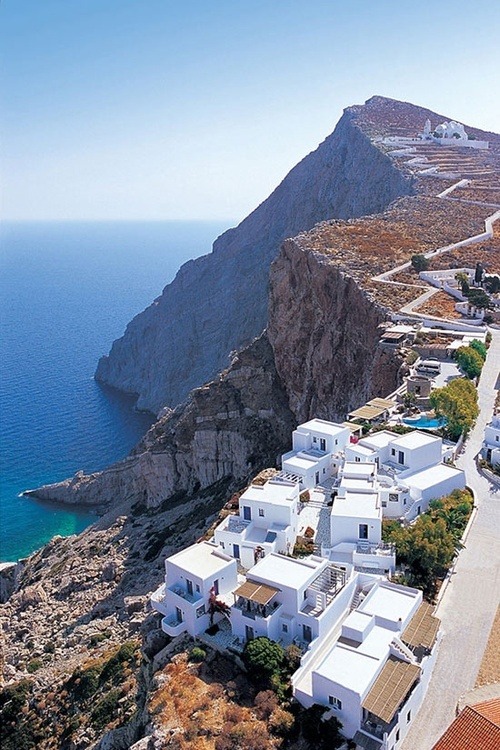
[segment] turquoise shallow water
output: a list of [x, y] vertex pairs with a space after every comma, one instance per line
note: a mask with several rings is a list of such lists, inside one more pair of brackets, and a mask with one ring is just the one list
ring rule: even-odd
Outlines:
[[63, 509], [18, 496], [24, 489], [63, 479], [78, 470], [93, 471], [125, 456], [149, 427], [152, 417], [133, 410], [134, 399], [98, 385], [92, 378], [99, 356], [109, 350], [112, 341], [122, 334], [128, 321], [158, 296], [184, 261], [210, 251], [212, 241], [228, 226], [219, 222], [109, 222], [3, 223], [0, 227], [0, 561], [13, 560], [28, 554], [57, 534], [66, 535], [80, 531], [95, 519], [86, 511]]

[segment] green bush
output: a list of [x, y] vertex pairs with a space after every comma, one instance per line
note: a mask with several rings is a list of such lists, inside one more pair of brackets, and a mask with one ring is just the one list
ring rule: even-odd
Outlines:
[[101, 731], [114, 717], [119, 700], [121, 696], [121, 691], [118, 689], [112, 689], [98, 702], [90, 717], [92, 725], [96, 730]]
[[97, 691], [99, 687], [99, 680], [101, 671], [98, 666], [92, 666], [84, 670], [77, 668], [70, 679], [66, 684], [66, 688], [71, 692], [75, 700], [79, 702], [84, 702], [91, 698]]
[[34, 658], [28, 663], [27, 668], [27, 672], [31, 674], [35, 673], [37, 671], [43, 666], [43, 661], [39, 658]]
[[451, 381], [448, 385], [434, 390], [430, 396], [430, 402], [438, 417], [445, 417], [447, 421], [445, 432], [452, 439], [458, 439], [462, 433], [467, 434], [475, 422], [479, 412], [476, 389], [471, 381], [465, 378], [460, 378]]
[[487, 352], [487, 347], [484, 343], [477, 339], [474, 339], [470, 342], [469, 346], [476, 351], [477, 351], [483, 360], [486, 360]]
[[411, 256], [411, 265], [414, 270], [418, 273], [427, 270], [429, 266], [429, 260], [422, 254], [415, 254]]
[[251, 677], [257, 681], [263, 681], [266, 685], [270, 684], [272, 676], [276, 674], [279, 678], [281, 668], [283, 664], [285, 652], [281, 645], [265, 637], [259, 637], [247, 642], [243, 654], [243, 660]]
[[481, 373], [484, 362], [485, 356], [483, 357], [476, 348], [470, 345], [466, 347], [461, 347], [456, 350], [455, 357], [458, 365], [468, 378], [471, 379], [478, 377]]
[[196, 646], [191, 649], [189, 656], [189, 660], [193, 662], [197, 662], [198, 663], [204, 661], [206, 657], [206, 650]]

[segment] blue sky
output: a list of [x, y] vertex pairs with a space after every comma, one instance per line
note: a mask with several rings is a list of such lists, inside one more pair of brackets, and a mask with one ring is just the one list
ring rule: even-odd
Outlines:
[[500, 3], [489, 0], [411, 0], [210, 0], [3, 0], [0, 6], [1, 98], [2, 217], [15, 219], [241, 219], [268, 195], [291, 167], [332, 131], [344, 108], [378, 94], [413, 102], [485, 129], [500, 131], [500, 99], [498, 95]]

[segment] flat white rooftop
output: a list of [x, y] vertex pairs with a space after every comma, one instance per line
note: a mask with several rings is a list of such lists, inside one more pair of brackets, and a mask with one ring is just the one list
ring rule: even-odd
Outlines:
[[412, 487], [420, 490], [424, 490], [452, 478], [462, 476], [464, 479], [464, 487], [465, 485], [465, 477], [463, 471], [454, 467], [444, 464], [438, 464], [405, 477], [405, 483]]
[[290, 505], [298, 496], [298, 485], [292, 486], [286, 484], [269, 481], [262, 485], [252, 485], [240, 496], [240, 504], [245, 501], [253, 501], [265, 503], [270, 503], [274, 505]]
[[381, 510], [379, 502], [379, 496], [377, 492], [349, 492], [343, 497], [336, 496], [331, 511], [332, 517], [337, 517], [370, 518], [377, 519], [381, 517]]
[[296, 469], [300, 471], [308, 470], [317, 463], [324, 458], [326, 454], [319, 456], [309, 455], [303, 452], [300, 452], [283, 460], [283, 466], [285, 470]]
[[310, 557], [305, 560], [299, 560], [282, 555], [271, 553], [263, 558], [247, 572], [247, 578], [253, 580], [257, 580], [280, 588], [284, 586], [290, 588], [299, 589], [311, 580], [315, 578], [319, 571], [328, 564], [326, 560], [319, 558], [312, 558]]
[[348, 473], [351, 477], [360, 479], [363, 478], [369, 479], [376, 471], [376, 464], [373, 462], [368, 462], [360, 463], [362, 462], [345, 461], [345, 462], [342, 468], [342, 473], [345, 477]]
[[379, 449], [385, 447], [391, 443], [397, 438], [399, 437], [398, 434], [385, 430], [383, 430], [363, 438], [359, 441], [361, 445], [371, 448]]
[[186, 572], [203, 579], [205, 579], [231, 565], [235, 561], [231, 557], [225, 554], [220, 547], [209, 542], [204, 541], [190, 546], [166, 559], [167, 566], [170, 562], [182, 568]]
[[304, 432], [315, 432], [331, 436], [335, 436], [346, 431], [347, 428], [341, 424], [335, 423], [320, 419], [313, 419], [298, 426], [297, 431]]
[[359, 605], [358, 610], [369, 614], [376, 615], [396, 623], [401, 623], [398, 630], [402, 630], [418, 607], [422, 599], [421, 592], [416, 589], [381, 583], [380, 585], [373, 588], [369, 593], [365, 600]]
[[416, 430], [399, 437], [391, 443], [394, 448], [405, 448], [410, 450], [429, 445], [441, 442], [441, 438], [433, 435]]
[[348, 491], [369, 492], [373, 492], [377, 489], [374, 485], [374, 479], [366, 478], [362, 477], [358, 478], [349, 478], [343, 477], [340, 484], [340, 488], [346, 489]]
[[373, 456], [375, 452], [373, 448], [368, 447], [359, 443], [355, 444], [350, 444], [348, 448], [356, 453], [356, 454], [371, 457]]
[[395, 633], [385, 628], [375, 626], [358, 647], [353, 648], [337, 642], [324, 659], [313, 672], [364, 697], [371, 686], [389, 652], [389, 645]]

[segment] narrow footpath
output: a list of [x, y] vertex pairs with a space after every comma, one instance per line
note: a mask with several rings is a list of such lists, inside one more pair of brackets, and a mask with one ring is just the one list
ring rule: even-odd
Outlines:
[[480, 450], [484, 434], [484, 427], [491, 418], [500, 376], [500, 331], [492, 331], [493, 337], [478, 388], [480, 414], [461, 455], [456, 464], [466, 472], [467, 483], [475, 492], [477, 513], [473, 521], [463, 549], [459, 555], [454, 569], [437, 609], [437, 616], [441, 618], [443, 635], [431, 681], [422, 706], [402, 746], [402, 750], [430, 750], [454, 718], [459, 698], [474, 686], [500, 598], [500, 490], [478, 472], [475, 459]]

